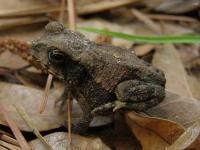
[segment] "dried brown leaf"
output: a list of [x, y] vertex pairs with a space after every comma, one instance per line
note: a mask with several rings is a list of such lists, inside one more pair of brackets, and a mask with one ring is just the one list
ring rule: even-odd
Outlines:
[[168, 119], [178, 123], [184, 126], [185, 127], [187, 127], [191, 125], [200, 119], [200, 102], [197, 100], [193, 98], [185, 97], [169, 91], [166, 91], [166, 98], [158, 105], [146, 111], [146, 113], [150, 115], [151, 116], [166, 119]]
[[153, 50], [156, 46], [151, 44], [147, 44], [143, 45], [139, 45], [134, 47], [135, 54], [138, 56], [143, 56], [147, 54]]
[[179, 0], [181, 1], [177, 0], [178, 1], [170, 0], [146, 0], [148, 1], [144, 1], [146, 5], [150, 7], [151, 8], [156, 9], [154, 10], [170, 13], [184, 13], [189, 11], [194, 10], [200, 7], [200, 4], [199, 0], [193, 0], [185, 1]]
[[[73, 134], [72, 137], [72, 144], [71, 146], [73, 150], [110, 150], [110, 148], [105, 145], [99, 138], [93, 138], [85, 137]], [[55, 133], [50, 134], [46, 136], [45, 137], [45, 138], [51, 146], [52, 146], [53, 150], [63, 150], [70, 149], [67, 140], [67, 133], [63, 132], [57, 132]], [[32, 141], [31, 140], [30, 145], [31, 145], [33, 149], [47, 150], [41, 142], [37, 139]]]
[[166, 88], [182, 96], [193, 97], [193, 95], [189, 84], [188, 83], [187, 78], [187, 74], [183, 65], [181, 61], [180, 56], [176, 49], [173, 45], [167, 44], [169, 45], [163, 45], [161, 49], [157, 50], [154, 56], [153, 61], [153, 65], [159, 68], [164, 71], [167, 80], [166, 87]]
[[137, 124], [130, 120], [127, 120], [127, 122], [132, 131], [137, 138], [140, 142], [142, 146], [142, 149], [145, 150], [157, 150], [157, 149], [159, 150], [166, 149], [164, 148], [170, 145], [163, 139], [158, 135], [156, 134], [152, 131]]
[[[56, 99], [61, 93], [62, 90], [60, 88], [54, 89], [50, 92], [52, 92], [49, 97], [49, 102], [45, 111], [43, 114], [39, 114], [38, 111], [40, 102], [42, 95], [43, 92], [39, 90], [26, 87], [20, 85], [10, 84], [0, 82], [0, 102], [4, 104], [5, 107], [6, 105], [7, 110], [11, 115], [13, 120], [14, 120], [21, 130], [25, 130], [28, 131], [30, 130], [26, 125], [22, 119], [18, 114], [15, 109], [13, 105], [17, 104], [23, 106], [27, 112], [31, 117], [38, 130], [43, 131], [43, 130], [47, 130], [59, 127], [62, 125], [65, 119], [65, 115], [64, 112], [62, 113], [59, 112], [59, 108], [54, 108], [54, 103]], [[5, 125], [5, 120], [0, 115], [0, 122]]]
[[[125, 114], [127, 123], [128, 123], [130, 127], [134, 124], [140, 125], [139, 126], [151, 131], [152, 132], [157, 135], [164, 140], [169, 144], [172, 144], [185, 130], [182, 126], [176, 123], [169, 120], [162, 119], [151, 117], [140, 115], [136, 113], [132, 112], [129, 112]], [[132, 128], [131, 128], [131, 129], [135, 130]]]
[[[159, 105], [148, 110], [146, 113], [157, 118], [142, 116], [132, 112], [125, 113], [126, 118], [126, 122], [127, 122], [132, 131], [140, 142], [143, 148], [148, 150], [161, 149], [177, 150], [185, 148], [197, 148], [200, 144], [199, 136], [200, 128], [199, 120], [200, 116], [200, 106], [199, 101], [194, 99], [185, 97], [185, 98], [173, 93], [167, 91], [166, 97], [164, 101]], [[185, 130], [182, 126], [189, 127]], [[167, 119], [168, 120], [159, 119], [161, 118]], [[174, 121], [179, 123], [172, 122]]]
[[[10, 84], [2, 82], [0, 82], [0, 102], [1, 102], [6, 105], [8, 110], [11, 114], [13, 119], [17, 124], [21, 130], [30, 131], [30, 130], [22, 119], [17, 113], [15, 108], [12, 104], [17, 105], [23, 106], [27, 113], [31, 118], [33, 120], [36, 127], [39, 131], [49, 130], [52, 129], [57, 128], [63, 125], [66, 120], [66, 116], [67, 108], [65, 111], [61, 111], [61, 107], [55, 107], [55, 102], [57, 99], [61, 94], [63, 90], [61, 86], [55, 86], [55, 88], [51, 89], [50, 92], [49, 99], [45, 110], [41, 115], [39, 112], [39, 107], [41, 102], [40, 102], [44, 91], [40, 90], [31, 88], [20, 85]], [[76, 121], [81, 118], [82, 112], [79, 106], [76, 101], [73, 101], [72, 122], [73, 123], [78, 122]], [[108, 117], [95, 117], [91, 123], [90, 126], [98, 126], [107, 124], [111, 122], [111, 119]], [[6, 125], [5, 120], [0, 115], [0, 124], [2, 124]]]
[[[186, 130], [173, 144], [166, 148], [166, 150], [181, 150], [187, 148], [189, 149], [189, 146], [194, 142], [196, 141], [194, 140], [199, 140], [197, 139], [199, 135], [200, 137], [200, 122], [198, 121], [195, 123]], [[195, 145], [193, 145], [192, 149], [194, 150], [198, 150], [199, 146], [198, 148], [199, 144], [198, 146], [196, 142]]]
[[15, 54], [10, 53], [9, 51], [6, 51], [0, 55], [0, 58], [1, 66], [15, 69], [23, 67], [27, 65], [28, 65], [28, 63], [20, 58], [20, 57]]

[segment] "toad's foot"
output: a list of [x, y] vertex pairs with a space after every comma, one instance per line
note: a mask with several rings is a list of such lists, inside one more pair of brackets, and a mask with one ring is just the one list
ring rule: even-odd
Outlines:
[[156, 105], [160, 103], [161, 102], [154, 100], [156, 99], [152, 99], [148, 101], [135, 103], [131, 102], [120, 101], [118, 100], [113, 102], [107, 103], [98, 107], [94, 109], [93, 109], [91, 113], [94, 115], [102, 114], [102, 112], [111, 111], [115, 112], [116, 111], [121, 109], [126, 110], [145, 111], [143, 110], [145, 110]]
[[107, 103], [98, 107], [97, 107], [90, 112], [94, 115], [102, 114], [102, 112], [113, 111], [113, 112], [125, 107], [126, 107], [126, 102], [119, 101], [115, 101], [113, 102]]

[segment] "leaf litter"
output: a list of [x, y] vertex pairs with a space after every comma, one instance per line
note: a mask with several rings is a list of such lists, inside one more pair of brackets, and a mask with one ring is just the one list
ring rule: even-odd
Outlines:
[[[133, 50], [136, 48], [136, 54], [142, 58], [148, 56], [148, 60], [155, 66], [164, 70], [167, 78], [167, 91], [165, 100], [157, 106], [139, 114], [134, 112], [129, 112], [124, 114], [125, 122], [127, 123], [131, 131], [124, 135], [109, 146], [105, 145], [108, 141], [112, 141], [113, 137], [109, 137], [106, 143], [105, 139], [107, 133], [102, 132], [103, 136], [98, 137], [99, 134], [92, 133], [92, 138], [85, 136], [72, 135], [73, 148], [82, 149], [110, 149], [114, 147], [116, 149], [145, 149], [149, 150], [158, 149], [165, 149], [170, 150], [177, 149], [185, 149], [189, 148], [198, 149], [200, 141], [199, 134], [200, 129], [199, 124], [200, 113], [199, 106], [199, 80], [198, 76], [189, 75], [186, 69], [185, 61], [188, 65], [192, 65], [190, 61], [186, 61], [190, 52], [183, 58], [183, 44], [175, 45], [156, 45], [152, 44], [146, 45], [142, 45], [127, 41], [125, 41], [115, 38], [110, 38], [109, 43], [130, 48]], [[199, 7], [198, 1], [193, 1], [196, 5], [191, 5], [186, 2], [181, 2], [182, 7], [171, 1], [156, 3], [152, 0], [151, 4], [144, 1], [137, 2], [137, 4], [147, 8], [146, 11], [137, 7], [134, 0], [130, 1], [133, 5], [123, 8], [127, 12], [131, 12], [134, 19], [121, 25], [119, 18], [112, 22], [112, 13], [105, 12], [110, 15], [110, 20], [97, 15], [84, 18], [83, 14], [97, 12], [102, 15], [104, 10], [101, 4], [95, 1], [98, 5], [92, 4], [95, 0], [80, 1], [77, 4], [85, 4], [89, 7], [98, 6], [97, 10], [88, 9], [86, 12], [84, 8], [79, 12], [81, 16], [78, 19], [78, 26], [92, 26], [104, 28], [113, 31], [122, 31], [130, 34], [151, 35], [162, 33], [163, 29], [165, 34], [171, 34], [175, 35], [197, 33], [196, 29], [199, 23], [197, 19], [179, 14], [181, 16], [187, 17], [175, 20], [170, 13], [167, 17], [163, 13], [155, 12], [161, 16], [151, 16], [151, 9], [173, 13], [178, 17], [176, 13], [188, 12], [189, 10], [197, 11], [196, 8]], [[31, 88], [26, 85], [19, 85], [11, 83], [0, 82], [0, 102], [4, 104], [11, 117], [22, 131], [30, 131], [13, 106], [14, 103], [23, 107], [39, 131], [48, 131], [44, 137], [54, 149], [66, 149], [67, 145], [67, 135], [66, 131], [60, 132], [56, 129], [60, 127], [65, 123], [66, 117], [66, 113], [59, 110], [54, 107], [55, 100], [61, 95], [62, 87], [57, 85], [57, 80], [54, 88], [51, 88], [48, 102], [43, 114], [38, 114], [40, 101], [43, 93], [40, 89]], [[57, 16], [52, 13], [44, 16], [44, 12], [51, 12], [53, 7], [58, 8], [44, 1], [34, 1], [30, 0], [25, 3], [20, 4], [18, 0], [11, 1], [7, 1], [0, 11], [0, 15], [3, 19], [0, 18], [1, 42], [5, 37], [9, 37], [29, 42], [37, 37], [42, 33], [45, 22], [49, 19], [48, 15], [52, 17]], [[31, 63], [21, 60], [19, 52], [14, 54], [7, 49], [3, 50], [1, 45], [0, 66], [13, 69], [17, 69]], [[45, 149], [44, 145], [37, 139], [32, 138], [29, 143], [33, 149]], [[75, 104], [73, 110], [73, 117], [78, 118], [81, 114], [80, 109], [76, 108], [78, 104]], [[99, 124], [106, 128], [112, 127], [111, 118], [104, 122]], [[97, 40], [98, 35], [84, 32], [85, 35], [93, 40]], [[0, 123], [7, 126], [5, 119], [0, 115]], [[126, 137], [130, 134], [134, 135], [136, 139]], [[118, 2], [114, 0], [113, 2], [119, 5], [127, 5]], [[6, 144], [11, 149], [14, 144], [9, 145], [5, 142], [3, 148]], [[199, 56], [198, 47], [194, 53]], [[121, 133], [125, 133], [128, 129], [125, 127]], [[96, 125], [92, 125], [91, 130], [97, 128]], [[113, 132], [118, 133], [120, 131], [118, 128]], [[20, 7], [23, 5], [27, 5], [32, 7]], [[193, 45], [187, 45], [191, 50]], [[115, 11], [112, 6], [108, 9]], [[38, 18], [38, 21], [34, 22], [34, 18]], [[2, 148], [2, 141], [0, 141], [0, 148]], [[30, 20], [28, 19], [30, 15], [32, 15]], [[94, 123], [98, 123], [98, 118]], [[39, 13], [41, 16], [35, 15]], [[39, 72], [32, 68], [35, 72]], [[17, 18], [14, 16], [21, 16]]]

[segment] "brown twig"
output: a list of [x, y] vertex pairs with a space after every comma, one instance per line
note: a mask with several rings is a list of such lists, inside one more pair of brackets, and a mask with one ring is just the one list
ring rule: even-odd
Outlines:
[[166, 15], [162, 14], [145, 14], [150, 18], [155, 20], [159, 20], [174, 21], [178, 21], [189, 22], [196, 23], [199, 21], [195, 19], [190, 17], [182, 16], [172, 15], [168, 15], [164, 14]]
[[65, 0], [61, 0], [60, 12], [59, 21], [63, 23], [64, 21], [64, 17], [66, 4]]
[[48, 77], [45, 88], [43, 95], [44, 94], [42, 99], [42, 103], [41, 101], [39, 112], [42, 113], [44, 112], [47, 102], [50, 89], [53, 78], [54, 77], [50, 74], [49, 73]]
[[68, 0], [68, 15], [69, 19], [68, 17], [69, 24], [69, 28], [72, 30], [75, 30], [76, 26], [76, 17], [75, 4], [75, 0]]
[[[68, 0], [67, 3], [68, 1], [67, 5], [68, 3], [68, 15], [69, 27], [71, 30], [75, 30], [76, 26], [76, 17], [75, 4], [75, 0]], [[72, 142], [71, 128], [71, 124], [72, 108], [72, 100], [71, 93], [69, 93], [67, 106], [68, 114], [68, 140], [70, 146]]]
[[151, 29], [157, 33], [157, 34], [161, 34], [161, 30], [160, 26], [148, 17], [147, 15], [136, 9], [132, 9], [131, 12], [133, 15], [145, 24]]
[[6, 121], [11, 129], [17, 140], [22, 150], [31, 150], [31, 149], [28, 144], [21, 132], [17, 125], [16, 124], [10, 117], [9, 112], [4, 108], [2, 104], [0, 106], [0, 112], [4, 117]]
[[46, 140], [46, 139], [42, 137], [42, 136], [38, 130], [33, 124], [32, 120], [31, 119], [27, 114], [22, 106], [18, 106], [14, 105], [14, 107], [15, 107], [17, 111], [20, 115], [27, 125], [33, 132], [38, 138], [47, 148], [52, 150], [52, 148]]

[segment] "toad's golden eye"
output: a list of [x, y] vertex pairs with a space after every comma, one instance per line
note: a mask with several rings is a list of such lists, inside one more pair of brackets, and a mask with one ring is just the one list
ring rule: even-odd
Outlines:
[[64, 62], [65, 58], [65, 54], [58, 49], [54, 48], [51, 48], [48, 53], [48, 58], [51, 63], [56, 63], [56, 64]]

